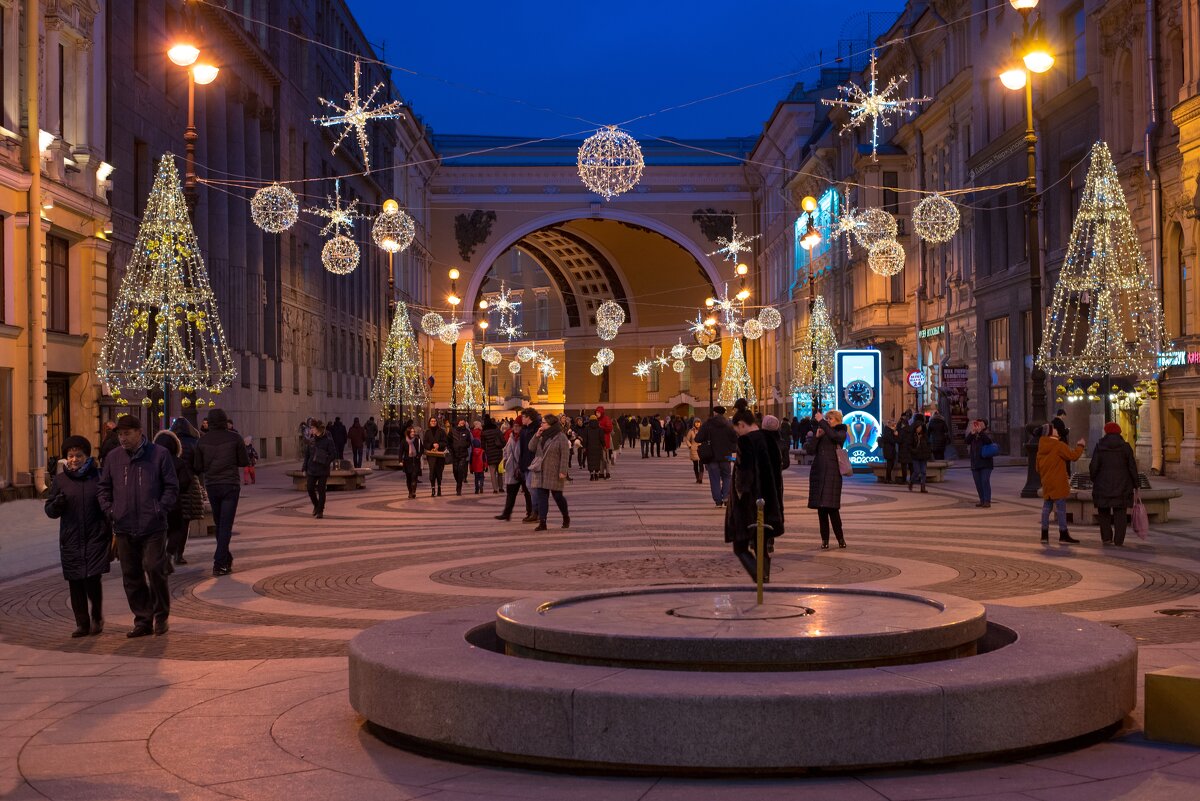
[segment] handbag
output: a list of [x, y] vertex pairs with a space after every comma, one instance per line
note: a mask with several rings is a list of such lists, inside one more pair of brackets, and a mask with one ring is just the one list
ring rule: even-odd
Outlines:
[[711, 440], [706, 440], [698, 444], [697, 452], [699, 460], [702, 464], [706, 464], [712, 462], [715, 456]]
[[500, 476], [505, 474], [505, 468], [506, 460], [501, 460], [497, 467], [497, 472]]
[[1145, 540], [1148, 538], [1149, 526], [1148, 514], [1139, 494], [1135, 493], [1131, 515], [1132, 527], [1134, 534], [1140, 539]]
[[1000, 451], [999, 445], [995, 443], [990, 442], [983, 445], [980, 451], [981, 458], [993, 458], [999, 455]]
[[843, 476], [853, 476], [853, 469], [849, 459], [847, 451], [839, 446], [836, 451], [840, 474]]

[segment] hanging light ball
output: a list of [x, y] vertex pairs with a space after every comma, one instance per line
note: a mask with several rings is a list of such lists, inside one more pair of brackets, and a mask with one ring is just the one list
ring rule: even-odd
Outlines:
[[914, 232], [923, 240], [933, 244], [948, 242], [958, 230], [960, 222], [960, 214], [956, 204], [940, 194], [933, 194], [920, 201], [913, 210], [912, 219]]
[[290, 228], [298, 219], [299, 209], [295, 194], [287, 187], [276, 182], [256, 191], [251, 200], [251, 213], [253, 222], [262, 230], [272, 233], [280, 233]]
[[707, 357], [711, 360], [717, 360], [721, 358], [722, 352], [721, 345], [714, 343], [707, 346], [706, 351]]
[[871, 270], [882, 276], [891, 276], [901, 272], [905, 263], [905, 254], [902, 246], [892, 238], [875, 244], [869, 249], [868, 264]]
[[430, 336], [437, 336], [445, 325], [445, 321], [441, 315], [435, 312], [429, 312], [422, 317], [420, 324], [423, 331]]
[[533, 349], [527, 346], [522, 346], [517, 352], [517, 359], [521, 362], [528, 362], [534, 359], [537, 354]]
[[752, 340], [756, 340], [762, 336], [764, 332], [762, 324], [755, 318], [750, 318], [743, 323], [743, 333], [746, 338]]
[[615, 339], [618, 333], [618, 328], [615, 326], [597, 326], [597, 334], [600, 339], [607, 341]]
[[592, 375], [597, 376], [602, 375], [604, 370], [604, 366], [598, 362], [594, 362], [590, 365], [589, 369]]
[[769, 331], [777, 329], [782, 324], [782, 317], [779, 311], [773, 307], [765, 307], [760, 310], [757, 318], [763, 329]]
[[641, 148], [633, 137], [613, 125], [598, 131], [584, 141], [578, 151], [577, 160], [578, 173], [584, 185], [607, 200], [631, 190], [639, 181], [644, 168], [644, 161]]
[[620, 304], [611, 300], [606, 300], [597, 309], [595, 317], [597, 326], [610, 327], [614, 328], [623, 324], [626, 322], [626, 315], [624, 310]]
[[404, 211], [398, 208], [389, 213], [386, 206], [384, 211], [376, 217], [372, 225], [371, 232], [372, 238], [376, 245], [386, 251], [392, 253], [402, 252], [411, 245], [415, 237], [415, 225], [411, 217]]
[[614, 363], [615, 357], [615, 352], [611, 349], [606, 347], [599, 350], [596, 355], [596, 362], [604, 366], [608, 366]]
[[678, 343], [670, 348], [671, 357], [675, 360], [683, 359], [687, 356], [688, 350], [682, 343]]
[[703, 362], [707, 357], [705, 348], [698, 346], [692, 349], [691, 354], [692, 359], [697, 362]]
[[683, 373], [686, 367], [686, 363], [682, 360], [677, 360], [672, 361], [672, 370], [677, 373]]
[[141, 405], [148, 407], [152, 405], [152, 400], [148, 397], [144, 397], [141, 401]]
[[510, 361], [508, 365], [508, 369], [510, 373], [514, 375], [518, 374], [521, 370], [521, 364], [517, 361]]
[[501, 353], [495, 348], [491, 346], [485, 346], [481, 351], [481, 357], [483, 361], [490, 365], [495, 366], [500, 364], [503, 358]]
[[854, 230], [861, 247], [869, 251], [878, 242], [895, 239], [898, 232], [898, 226], [894, 217], [887, 212], [877, 208], [869, 208], [862, 211], [858, 216], [859, 226]]
[[455, 344], [459, 338], [459, 330], [458, 326], [452, 325], [446, 325], [441, 328], [437, 335], [444, 344], [451, 345]]
[[335, 274], [344, 275], [353, 272], [358, 265], [360, 253], [357, 244], [347, 236], [337, 235], [327, 241], [322, 250], [322, 261], [326, 270]]

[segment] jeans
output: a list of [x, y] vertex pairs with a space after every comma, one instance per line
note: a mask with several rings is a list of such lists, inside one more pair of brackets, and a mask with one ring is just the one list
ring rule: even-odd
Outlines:
[[[68, 580], [71, 607], [78, 627], [89, 630], [92, 621], [97, 621], [103, 619], [102, 602], [102, 575], [97, 575], [81, 579]], [[89, 616], [89, 601], [91, 609]]]
[[503, 477], [498, 470], [498, 465], [491, 465], [488, 469], [494, 493], [499, 493], [503, 488]]
[[547, 520], [550, 496], [552, 495], [565, 523], [569, 519], [567, 504], [563, 491], [540, 488], [536, 488], [535, 494], [536, 513], [540, 521], [544, 524]]
[[233, 559], [229, 547], [233, 532], [233, 525], [240, 495], [240, 485], [215, 484], [206, 486], [211, 505], [216, 529], [216, 549], [214, 555], [214, 568], [231, 567]]
[[352, 457], [354, 468], [362, 468], [364, 450], [362, 446], [356, 447], [352, 447]]
[[314, 514], [323, 514], [326, 501], [327, 491], [327, 476], [310, 476], [307, 477], [307, 488], [308, 494], [313, 505], [313, 510]]
[[481, 471], [473, 473], [474, 477], [474, 489], [477, 494], [483, 492], [485, 480], [485, 473]]
[[707, 464], [707, 470], [710, 486], [710, 490], [715, 504], [723, 503], [728, 499], [731, 486], [731, 479], [732, 475], [731, 462], [727, 459], [713, 460]]
[[1068, 530], [1065, 499], [1056, 499], [1056, 500], [1044, 499], [1041, 515], [1041, 528], [1048, 531], [1050, 510], [1053, 507], [1056, 519], [1060, 532], [1064, 532]]
[[373, 460], [376, 447], [376, 440], [368, 440], [365, 444], [365, 457], [368, 462]]
[[981, 503], [990, 503], [991, 497], [990, 477], [992, 472], [992, 468], [973, 468], [971, 471], [979, 499]]
[[170, 597], [167, 580], [167, 566], [165, 552], [165, 531], [138, 538], [122, 534], [117, 536], [118, 552], [121, 565], [123, 585], [134, 620], [134, 628], [150, 628], [155, 621], [162, 622], [167, 619], [170, 608]]
[[908, 484], [919, 484], [924, 485], [926, 482], [926, 475], [927, 461], [923, 460], [914, 460], [912, 463], [912, 472], [909, 478]]
[[516, 499], [518, 492], [523, 492], [525, 500], [526, 517], [532, 516], [533, 512], [533, 505], [530, 493], [523, 480], [506, 485], [506, 502], [502, 514], [505, 518], [511, 516], [515, 506]]
[[1128, 521], [1128, 516], [1125, 507], [1113, 507], [1111, 508], [1097, 508], [1098, 517], [1102, 542], [1112, 542], [1118, 545], [1123, 545]]
[[642, 458], [649, 458], [651, 450], [651, 444], [650, 440], [641, 440], [641, 448]]

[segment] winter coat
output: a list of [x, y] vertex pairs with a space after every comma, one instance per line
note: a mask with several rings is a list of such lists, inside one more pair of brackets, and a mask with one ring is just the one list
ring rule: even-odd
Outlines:
[[794, 441], [796, 440], [803, 441], [805, 430], [798, 418], [793, 418], [790, 424], [790, 435]]
[[355, 423], [349, 429], [347, 433], [348, 440], [353, 448], [360, 448], [364, 445], [367, 438], [367, 434], [366, 430], [361, 424]]
[[1036, 468], [1040, 476], [1043, 498], [1047, 500], [1057, 500], [1064, 499], [1070, 494], [1069, 479], [1066, 467], [1066, 462], [1078, 460], [1084, 451], [1081, 446], [1072, 447], [1052, 436], [1043, 436], [1038, 439], [1039, 443], [1036, 459]]
[[343, 452], [347, 439], [348, 433], [344, 424], [339, 421], [335, 421], [328, 429], [327, 433], [331, 436], [332, 441], [339, 455]]
[[518, 468], [522, 474], [528, 471], [529, 466], [533, 460], [534, 456], [531, 446], [531, 442], [537, 433], [541, 423], [541, 419], [539, 415], [535, 419], [531, 420], [530, 424], [522, 427], [519, 438], [521, 448], [519, 458]]
[[1093, 451], [1089, 466], [1089, 473], [1093, 483], [1092, 494], [1093, 504], [1098, 508], [1128, 508], [1132, 506], [1134, 493], [1138, 486], [1137, 466], [1132, 447], [1118, 434], [1106, 434], [1099, 441]]
[[565, 479], [559, 477], [566, 472], [569, 453], [569, 444], [561, 429], [552, 428], [532, 438], [531, 447], [535, 454], [528, 472], [527, 485], [531, 488], [538, 488], [561, 491], [565, 489]]
[[809, 477], [809, 494], [807, 506], [812, 509], [823, 508], [840, 509], [843, 478], [841, 474], [837, 453], [846, 441], [847, 435], [844, 426], [832, 427], [826, 419], [813, 423], [816, 430], [824, 432], [822, 436], [812, 436], [806, 441], [805, 449], [808, 454], [813, 456]]
[[474, 473], [481, 473], [486, 471], [489, 463], [481, 442], [478, 437], [473, 437], [470, 461], [470, 470]]
[[699, 442], [697, 441], [698, 429], [694, 427], [689, 429], [683, 440], [684, 445], [688, 448], [689, 456], [692, 461], [699, 461]]
[[199, 441], [200, 433], [184, 418], [176, 418], [172, 423], [169, 430], [175, 434], [180, 443], [181, 449], [180, 458], [184, 459], [189, 465], [194, 465], [194, 454]]
[[494, 426], [490, 428], [485, 427], [481, 436], [481, 442], [485, 453], [485, 457], [489, 466], [495, 466], [499, 464], [502, 458], [503, 449], [505, 444], [503, 435], [501, 431]]
[[897, 426], [896, 432], [898, 461], [902, 464], [911, 464], [913, 460], [912, 451], [914, 437], [912, 427], [903, 422]]
[[611, 434], [613, 430], [613, 423], [611, 418], [607, 416], [604, 407], [596, 407], [597, 421], [600, 429], [604, 436], [604, 448], [607, 450], [612, 448]]
[[470, 430], [465, 427], [455, 427], [452, 431], [449, 438], [449, 450], [455, 463], [464, 463], [468, 461], [470, 454], [472, 436]]
[[927, 425], [928, 437], [930, 448], [934, 450], [945, 448], [949, 440], [949, 428], [944, 418], [939, 416], [935, 417], [931, 417]]
[[364, 430], [366, 437], [366, 441], [369, 443], [376, 443], [379, 433], [378, 425], [372, 420], [369, 420], [364, 426]]
[[423, 447], [427, 455], [430, 459], [439, 458], [444, 458], [444, 456], [429, 456], [430, 453], [436, 450], [442, 454], [447, 452], [449, 443], [447, 434], [441, 427], [436, 426], [425, 429], [422, 439]]
[[730, 501], [725, 515], [725, 542], [752, 541], [756, 538], [757, 500], [761, 498], [764, 502], [764, 512], [765, 536], [778, 537], [784, 533], [784, 512], [779, 450], [776, 443], [776, 433], [757, 430], [740, 436], [737, 441], [737, 459], [734, 465]]
[[520, 484], [521, 473], [519, 469], [520, 447], [520, 439], [516, 436], [510, 436], [503, 448], [502, 456], [504, 467], [503, 479], [506, 486]]
[[99, 503], [98, 490], [100, 471], [93, 460], [89, 460], [82, 471], [74, 474], [64, 469], [55, 475], [45, 506], [47, 517], [59, 520], [59, 536], [60, 558], [64, 579], [78, 580], [106, 573], [110, 571], [109, 554], [111, 534], [107, 519]]
[[970, 467], [974, 470], [995, 468], [993, 457], [984, 457], [982, 453], [983, 447], [994, 443], [985, 431], [978, 433], [967, 433], [965, 438], [970, 458]]
[[116, 431], [114, 430], [106, 435], [99, 447], [98, 455], [102, 463], [104, 459], [106, 459], [109, 453], [114, 449], [120, 447], [120, 443]]
[[929, 461], [932, 457], [932, 448], [927, 431], [922, 425], [915, 425], [908, 429], [909, 437], [909, 453], [912, 461]]
[[402, 465], [406, 475], [415, 476], [420, 473], [420, 460], [423, 455], [423, 444], [420, 437], [414, 434], [412, 438], [403, 440], [400, 447]]
[[880, 443], [884, 459], [890, 461], [896, 459], [898, 442], [896, 433], [894, 428], [884, 425], [881, 431], [880, 438]]
[[675, 451], [678, 446], [678, 439], [672, 422], [668, 421], [663, 431], [663, 440], [664, 448], [669, 451]]
[[132, 453], [121, 447], [110, 452], [102, 467], [98, 488], [98, 498], [101, 509], [109, 516], [116, 533], [133, 537], [144, 537], [165, 532], [167, 527], [167, 512], [177, 504], [179, 493], [178, 481], [171, 456], [165, 449], [144, 440]]
[[201, 476], [206, 486], [223, 485], [240, 485], [242, 481], [241, 469], [250, 464], [246, 447], [242, 437], [234, 432], [221, 427], [212, 429], [200, 438], [193, 456], [193, 470]]
[[663, 432], [663, 428], [662, 424], [657, 417], [652, 417], [649, 422], [650, 428], [650, 439], [654, 442], [659, 442], [662, 440]]
[[649, 423], [639, 424], [639, 441], [650, 441], [651, 437], [652, 429]]
[[306, 453], [303, 469], [307, 476], [318, 477], [326, 477], [330, 475], [332, 463], [340, 457], [331, 435], [327, 432], [313, 440]]
[[711, 442], [713, 462], [719, 462], [724, 461], [736, 451], [738, 436], [732, 425], [724, 415], [713, 414], [702, 425], [696, 437], [697, 443]]
[[605, 435], [600, 426], [598, 420], [590, 420], [584, 425], [582, 440], [585, 453], [586, 464], [591, 472], [599, 472], [603, 466], [606, 449], [605, 444]]

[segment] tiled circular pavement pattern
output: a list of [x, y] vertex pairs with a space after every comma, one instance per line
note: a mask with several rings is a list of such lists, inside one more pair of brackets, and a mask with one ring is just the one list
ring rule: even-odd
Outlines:
[[[1140, 737], [1140, 709], [1117, 739], [1081, 750], [948, 768], [770, 780], [582, 777], [465, 764], [409, 754], [382, 744], [366, 733], [345, 699], [345, 643], [360, 629], [397, 616], [517, 598], [530, 594], [649, 584], [729, 582], [743, 576], [722, 538], [721, 517], [683, 459], [621, 459], [612, 481], [570, 484], [571, 529], [562, 530], [552, 507], [550, 531], [534, 533], [530, 524], [494, 521], [501, 500], [496, 494], [407, 498], [398, 474], [372, 475], [365, 492], [332, 493], [325, 520], [313, 520], [305, 496], [289, 491], [281, 468], [260, 468], [260, 484], [244, 492], [234, 543], [235, 573], [217, 580], [210, 576], [211, 538], [189, 544], [191, 561], [172, 577], [172, 630], [163, 637], [126, 640], [127, 615], [117, 569], [105, 579], [108, 632], [72, 640], [66, 586], [57, 570], [53, 523], [45, 520], [43, 558], [0, 587], [0, 798], [379, 799], [423, 798], [457, 801], [493, 799], [880, 799], [1200, 799], [1200, 757], [1195, 750], [1147, 743]], [[965, 469], [923, 495], [857, 477], [847, 482], [843, 511], [850, 548], [819, 551], [814, 513], [805, 508], [806, 467], [787, 472], [787, 534], [777, 542], [775, 580], [801, 584], [860, 584], [945, 592], [983, 601], [1051, 609], [1115, 624], [1141, 641], [1141, 668], [1200, 663], [1200, 618], [1159, 616], [1160, 608], [1200, 607], [1199, 500], [1180, 499], [1170, 524], [1156, 527], [1149, 542], [1101, 550], [1095, 529], [1075, 529], [1082, 546], [1039, 545], [1036, 502], [1017, 498], [1024, 471], [998, 470], [993, 508], [977, 510]]]

